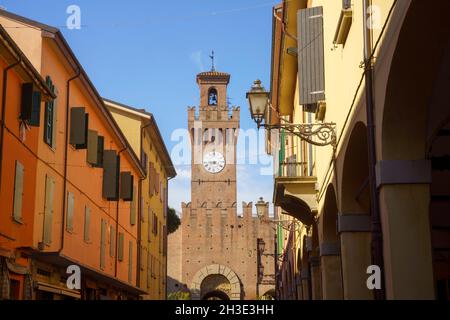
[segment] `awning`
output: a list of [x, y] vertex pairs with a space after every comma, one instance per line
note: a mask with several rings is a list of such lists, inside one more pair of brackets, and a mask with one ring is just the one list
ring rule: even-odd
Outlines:
[[72, 297], [77, 299], [81, 299], [81, 294], [80, 292], [76, 290], [72, 290], [62, 287], [55, 285], [50, 284], [43, 282], [37, 282], [36, 285], [36, 289], [39, 290], [57, 294]]
[[113, 277], [101, 271], [85, 265], [75, 260], [63, 255], [56, 252], [32, 252], [32, 258], [41, 261], [57, 266], [64, 268], [66, 268], [70, 265], [78, 265], [81, 270], [82, 277], [88, 277], [92, 279], [115, 287], [128, 293], [132, 295], [138, 296], [144, 294], [148, 294], [146, 291], [130, 284]]

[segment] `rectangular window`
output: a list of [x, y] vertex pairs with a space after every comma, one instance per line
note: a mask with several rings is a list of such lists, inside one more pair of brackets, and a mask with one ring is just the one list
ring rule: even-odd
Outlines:
[[107, 221], [103, 219], [101, 221], [101, 229], [100, 256], [100, 268], [103, 270], [105, 267], [105, 261], [106, 243], [106, 239]]
[[[163, 243], [163, 237], [160, 233], [159, 242], [159, 253], [162, 253]], [[162, 224], [163, 223], [159, 222], [159, 228], [161, 234], [162, 228]]]
[[45, 190], [45, 195], [44, 218], [44, 224], [43, 241], [46, 245], [50, 245], [52, 240], [53, 215], [54, 211], [54, 198], [55, 182], [51, 177], [47, 175], [46, 177]]
[[145, 173], [147, 173], [148, 167], [148, 158], [147, 154], [143, 151], [142, 150], [142, 155], [141, 162], [144, 169]]
[[128, 276], [128, 281], [131, 283], [133, 279], [133, 242], [131, 239], [129, 242], [129, 253]]
[[67, 213], [66, 217], [67, 221], [66, 222], [66, 230], [69, 232], [73, 232], [73, 228], [74, 210], [74, 194], [70, 192], [68, 192], [67, 197]]
[[115, 228], [112, 226], [110, 226], [110, 257], [114, 257], [115, 255]]
[[118, 244], [118, 259], [119, 261], [123, 261], [124, 251], [124, 235], [123, 233], [119, 233]]
[[87, 206], [85, 206], [85, 210], [84, 229], [84, 241], [89, 242], [90, 240], [90, 227], [91, 211], [89, 207]]
[[[55, 148], [55, 138], [56, 130], [55, 126], [56, 122], [56, 100], [52, 100], [45, 103], [44, 124], [44, 139], [45, 143], [49, 145], [50, 147]], [[48, 75], [46, 79], [47, 86], [55, 93], [55, 88], [51, 79]]]
[[13, 219], [17, 222], [22, 223], [22, 216], [23, 194], [24, 172], [24, 166], [18, 161], [16, 161], [15, 170], [14, 192], [13, 207]]
[[94, 166], [99, 168], [103, 167], [103, 161], [104, 143], [104, 137], [102, 136], [98, 136], [97, 149], [97, 162]]

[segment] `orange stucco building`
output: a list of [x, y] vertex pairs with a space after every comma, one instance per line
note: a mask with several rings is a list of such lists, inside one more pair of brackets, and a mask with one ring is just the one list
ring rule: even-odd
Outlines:
[[[94, 299], [124, 299], [137, 298], [144, 293], [137, 285], [138, 226], [139, 220], [136, 192], [139, 180], [146, 176], [141, 163], [104, 104], [98, 93], [59, 30], [1, 10], [0, 23], [27, 58], [29, 73], [34, 75], [35, 88], [31, 92], [41, 90], [46, 102], [33, 104], [30, 116], [24, 120], [19, 118], [19, 110], [25, 98], [21, 84], [22, 80], [15, 69], [9, 73], [6, 106], [6, 127], [4, 135], [0, 199], [0, 251], [2, 256], [1, 277], [8, 278], [10, 285], [7, 293], [14, 299], [58, 299], [71, 298]], [[81, 289], [70, 289], [66, 286], [67, 268], [71, 265], [78, 265], [81, 271]], [[14, 195], [16, 182], [24, 186], [20, 197]], [[4, 70], [9, 62], [0, 61], [0, 67]], [[22, 208], [16, 209], [20, 202]]]

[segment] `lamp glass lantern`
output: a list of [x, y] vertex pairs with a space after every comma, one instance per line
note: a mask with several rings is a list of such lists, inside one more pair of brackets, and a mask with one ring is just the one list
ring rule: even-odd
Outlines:
[[261, 84], [261, 80], [255, 80], [253, 85], [249, 92], [247, 92], [246, 96], [249, 102], [250, 111], [251, 117], [257, 124], [259, 129], [263, 121], [266, 114], [269, 101], [269, 94]]

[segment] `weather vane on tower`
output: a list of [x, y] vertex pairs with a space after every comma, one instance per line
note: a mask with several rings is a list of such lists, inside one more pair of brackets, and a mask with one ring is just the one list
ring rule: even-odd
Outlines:
[[210, 56], [208, 57], [210, 57], [212, 61], [212, 65], [211, 70], [213, 73], [215, 70], [215, 64], [214, 59], [215, 61], [215, 55], [214, 50], [213, 50]]

